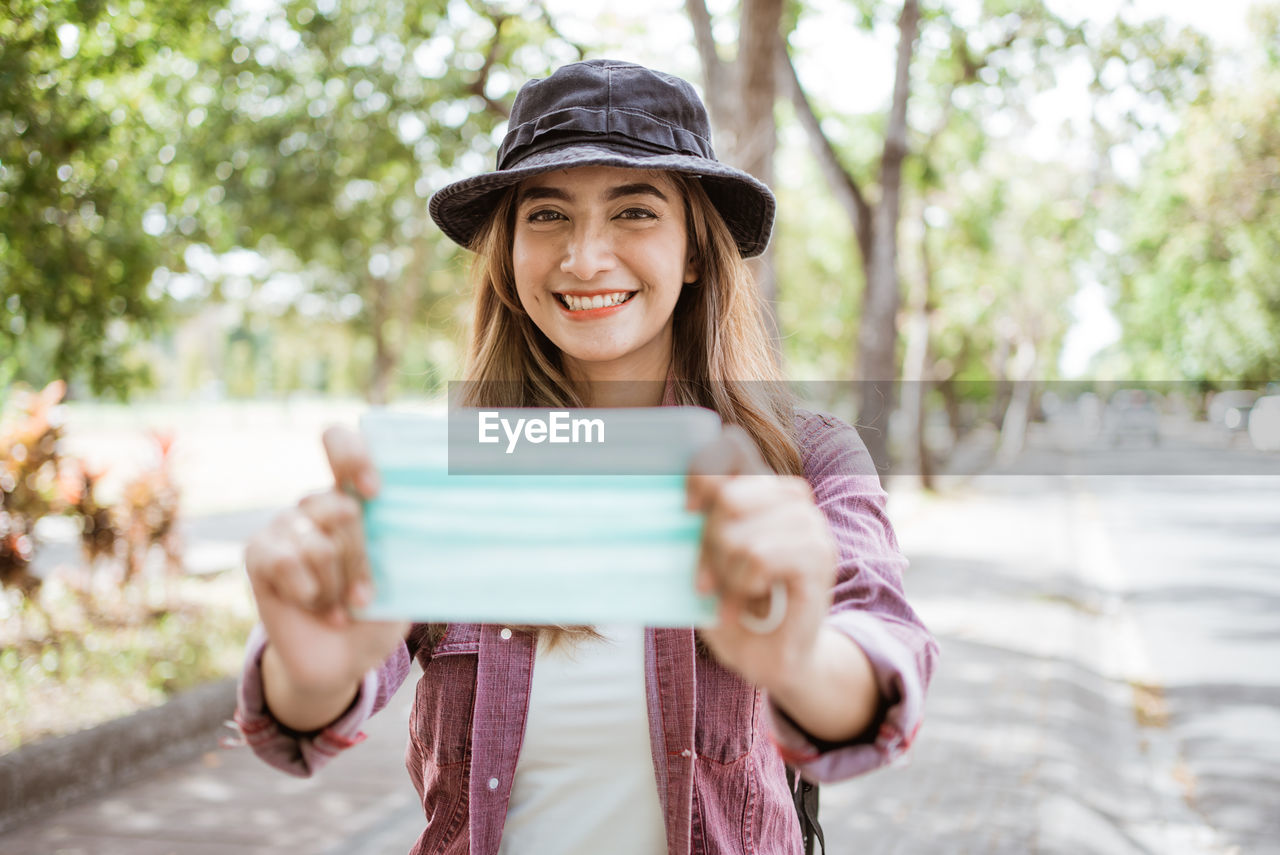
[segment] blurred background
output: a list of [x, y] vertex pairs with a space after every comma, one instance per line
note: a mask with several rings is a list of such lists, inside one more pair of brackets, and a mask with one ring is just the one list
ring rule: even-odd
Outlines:
[[[454, 0], [65, 0], [8, 0], [0, 17], [0, 666], [4, 684], [0, 755], [148, 708], [234, 673], [253, 610], [238, 569], [244, 539], [282, 506], [326, 482], [318, 432], [373, 405], [438, 398], [459, 374], [468, 321], [467, 257], [429, 222], [426, 199], [450, 180], [490, 169], [518, 85], [581, 57], [632, 59], [694, 81], [710, 107], [718, 155], [767, 181], [780, 198], [774, 243], [755, 268], [783, 362], [806, 396], [859, 424], [892, 494], [894, 518], [913, 564], [907, 587], [960, 665], [934, 694], [942, 723], [1013, 666], [991, 659], [1017, 649], [1027, 669], [1002, 710], [1033, 708], [1048, 734], [1045, 663], [1073, 663], [1070, 711], [1115, 737], [1114, 715], [1150, 769], [1123, 795], [1096, 794], [1034, 821], [1041, 851], [1262, 851], [1276, 840], [1277, 743], [1256, 740], [1259, 727], [1280, 734], [1280, 633], [1275, 629], [1280, 486], [1280, 3], [1071, 0], [656, 0], [647, 4]], [[935, 749], [937, 780], [965, 792], [955, 768], [985, 768], [1001, 793], [1032, 779], [1062, 789], [1043, 769], [1046, 747], [1024, 747], [1025, 768], [983, 767], [1007, 745], [956, 758], [961, 736]], [[1024, 851], [1027, 812], [1013, 801], [971, 800], [936, 808], [952, 835], [1008, 824], [1014, 844], [974, 842], [972, 851]], [[887, 825], [832, 819], [849, 846], [899, 839], [916, 814], [881, 804]], [[1085, 758], [1119, 756], [1100, 741], [1063, 747], [1078, 784]], [[38, 799], [10, 789], [0, 829], [33, 815]], [[1080, 667], [1114, 705], [1081, 705]], [[1080, 663], [1081, 638], [1089, 646], [1129, 652]], [[1078, 838], [1097, 814], [1117, 837]], [[1048, 623], [1017, 629], [1039, 607]]]

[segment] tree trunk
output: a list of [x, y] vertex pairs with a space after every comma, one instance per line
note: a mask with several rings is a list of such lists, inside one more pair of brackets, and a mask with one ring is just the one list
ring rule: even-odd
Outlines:
[[896, 376], [897, 313], [900, 300], [897, 261], [897, 231], [901, 206], [902, 165], [907, 153], [907, 108], [910, 92], [909, 72], [919, 21], [918, 0], [905, 0], [899, 20], [899, 39], [893, 99], [880, 168], [881, 199], [874, 209], [870, 257], [863, 260], [866, 279], [858, 346], [858, 370], [863, 383], [859, 412], [859, 423], [879, 422], [879, 430], [868, 431], [865, 437], [871, 457], [882, 471], [889, 465], [889, 420], [894, 407], [892, 384]]
[[733, 67], [721, 59], [713, 34], [713, 25], [704, 0], [686, 0], [686, 10], [693, 29], [703, 75], [705, 98], [718, 145], [724, 147], [718, 156], [727, 161], [732, 147], [729, 135], [732, 131], [733, 95], [736, 85], [731, 79], [735, 73]]
[[907, 327], [907, 344], [903, 368], [902, 406], [912, 441], [907, 446], [902, 467], [904, 471], [915, 470], [919, 475], [923, 489], [932, 489], [930, 459], [926, 434], [926, 399], [928, 388], [927, 367], [929, 359], [929, 315], [924, 307], [913, 307]]
[[903, 368], [903, 405], [914, 441], [908, 457], [914, 463], [923, 489], [932, 490], [934, 486], [932, 459], [927, 440], [927, 401], [930, 379], [930, 332], [932, 315], [935, 308], [932, 301], [933, 266], [928, 244], [928, 225], [922, 213], [920, 220], [920, 273], [913, 288], [910, 316], [907, 327], [907, 345]]
[[1025, 445], [1026, 430], [1028, 426], [1035, 383], [1038, 349], [1034, 341], [1025, 338], [1018, 342], [1013, 359], [1014, 364], [1012, 392], [1008, 406], [1002, 419], [998, 459], [1001, 464], [1007, 465], [1012, 463], [1022, 451]]
[[370, 324], [375, 350], [371, 381], [367, 397], [370, 404], [377, 406], [388, 404], [390, 398], [391, 379], [397, 363], [397, 355], [390, 337], [390, 327], [392, 322], [391, 291], [390, 285], [385, 278], [377, 277], [371, 281], [368, 292], [372, 298], [370, 309]]
[[783, 8], [782, 0], [742, 0], [738, 63], [739, 94], [733, 158], [735, 164], [768, 185], [773, 183], [773, 162], [776, 143], [776, 127], [774, 108], [777, 93], [775, 60], [780, 42], [779, 30]]
[[957, 381], [952, 376], [947, 378], [936, 381], [936, 386], [943, 398], [943, 405], [947, 416], [949, 428], [953, 439], [951, 449], [955, 447], [967, 431], [968, 426], [966, 425], [957, 386]]
[[[776, 146], [777, 131], [774, 110], [777, 94], [775, 58], [781, 42], [779, 31], [783, 8], [782, 0], [743, 0], [740, 26], [738, 63], [741, 107], [735, 141], [737, 150], [732, 154], [737, 165], [772, 188], [774, 181], [773, 164]], [[780, 332], [776, 312], [777, 288], [772, 242], [764, 253], [751, 263], [758, 287], [770, 339], [776, 348], [780, 347]]]
[[1009, 377], [1009, 369], [1012, 341], [1008, 334], [998, 333], [991, 361], [993, 397], [990, 406], [989, 417], [997, 431], [1002, 430], [1004, 420], [1012, 395], [1012, 383]]
[[[687, 0], [686, 9], [693, 27], [702, 68], [706, 100], [720, 148], [719, 157], [772, 187], [776, 133], [774, 106], [778, 92], [775, 60], [781, 45], [780, 29], [783, 7], [782, 0], [742, 0], [736, 57], [731, 64], [721, 59], [712, 32], [712, 22], [703, 0]], [[777, 287], [771, 248], [750, 264], [759, 288], [765, 320], [776, 348], [779, 329], [776, 314]]]

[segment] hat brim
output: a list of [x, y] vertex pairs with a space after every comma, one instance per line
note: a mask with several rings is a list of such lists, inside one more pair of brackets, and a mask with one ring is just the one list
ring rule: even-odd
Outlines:
[[462, 246], [470, 248], [476, 235], [488, 219], [506, 189], [531, 176], [564, 169], [597, 166], [677, 172], [699, 176], [710, 200], [720, 213], [744, 258], [756, 257], [768, 247], [776, 206], [774, 196], [767, 186], [747, 173], [715, 160], [689, 155], [645, 155], [622, 153], [608, 147], [583, 144], [552, 149], [531, 155], [513, 167], [465, 179], [446, 186], [432, 196], [428, 206], [431, 217], [448, 237]]

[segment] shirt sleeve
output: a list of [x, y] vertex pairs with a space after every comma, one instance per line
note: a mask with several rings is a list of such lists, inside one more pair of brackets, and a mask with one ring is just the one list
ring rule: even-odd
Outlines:
[[366, 673], [351, 705], [336, 721], [316, 732], [300, 733], [287, 728], [275, 719], [265, 702], [260, 660], [268, 641], [264, 627], [257, 625], [250, 635], [238, 692], [235, 720], [246, 742], [258, 757], [273, 767], [299, 777], [309, 777], [340, 752], [364, 740], [365, 736], [361, 729], [366, 721], [385, 706], [405, 679], [410, 669], [408, 646], [402, 643], [383, 665]]
[[925, 693], [938, 655], [937, 643], [905, 599], [901, 577], [907, 565], [886, 513], [887, 496], [863, 443], [852, 426], [828, 416], [812, 415], [800, 421], [799, 430], [806, 474], [818, 506], [828, 519], [839, 550], [839, 564], [828, 623], [860, 646], [869, 660], [883, 700], [879, 719], [860, 740], [838, 744], [824, 743], [808, 735], [773, 704], [769, 705], [773, 736], [783, 758], [815, 782], [844, 780], [893, 762], [909, 749], [923, 718]]

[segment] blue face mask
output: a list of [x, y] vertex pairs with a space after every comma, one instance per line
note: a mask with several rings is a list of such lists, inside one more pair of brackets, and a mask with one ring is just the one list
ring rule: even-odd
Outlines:
[[696, 450], [718, 437], [722, 425], [716, 413], [698, 408], [665, 407], [606, 410], [451, 410], [448, 415], [371, 411], [361, 419], [361, 428], [382, 481], [381, 493], [364, 507], [364, 525], [376, 596], [361, 617], [436, 622], [579, 624], [631, 623], [655, 626], [705, 625], [714, 622], [716, 599], [695, 593], [693, 579], [700, 546], [702, 516], [685, 510], [685, 473]]

